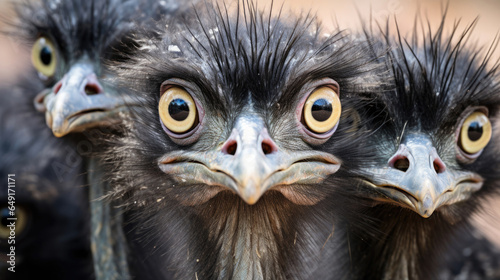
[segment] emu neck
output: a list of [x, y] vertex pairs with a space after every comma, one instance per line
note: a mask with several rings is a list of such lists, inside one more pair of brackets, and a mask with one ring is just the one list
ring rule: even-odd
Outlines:
[[[303, 272], [308, 269], [302, 267], [305, 263], [294, 264], [292, 268], [289, 259], [297, 257], [303, 247], [304, 243], [313, 246], [317, 236], [305, 235], [303, 229], [304, 222], [300, 222], [302, 214], [309, 208], [295, 205], [276, 192], [268, 194], [254, 205], [247, 205], [238, 197], [232, 194], [222, 194], [200, 207], [198, 215], [203, 222], [209, 247], [212, 253], [209, 257], [215, 261], [212, 273], [219, 279], [285, 279], [292, 269]], [[317, 244], [324, 240], [317, 238]], [[315, 256], [309, 256], [310, 260]]]
[[[135, 268], [137, 275], [144, 279], [144, 275], [149, 275], [149, 279], [169, 278], [182, 279], [322, 279], [330, 277], [339, 265], [333, 258], [338, 254], [333, 236], [333, 212], [325, 211], [324, 206], [300, 206], [292, 203], [279, 192], [271, 192], [265, 195], [254, 205], [248, 205], [236, 195], [228, 192], [222, 192], [204, 204], [176, 208], [169, 205], [162, 211], [157, 212], [144, 223], [144, 216], [134, 214], [129, 219], [140, 221], [146, 227], [135, 227], [129, 236], [133, 248], [141, 248], [134, 251], [139, 266]], [[146, 233], [153, 238], [141, 238]]]
[[374, 223], [369, 230], [359, 230], [352, 236], [361, 235], [356, 238], [354, 251], [357, 255], [355, 257], [355, 271], [364, 271], [368, 275], [360, 275], [360, 279], [370, 278], [379, 279], [432, 279], [436, 278], [437, 263], [441, 261], [442, 253], [454, 237], [456, 230], [460, 225], [452, 225], [441, 213], [436, 213], [427, 220], [408, 210], [392, 207], [376, 207], [370, 217]]
[[[216, 260], [215, 275], [218, 275], [218, 279], [257, 279], [282, 278], [284, 274], [283, 267], [279, 264], [280, 253], [278, 249], [286, 237], [284, 235], [289, 233], [286, 229], [291, 227], [290, 221], [285, 212], [287, 206], [281, 207], [273, 204], [273, 198], [264, 198], [255, 205], [248, 205], [234, 195], [213, 200], [200, 214], [206, 216], [208, 240], [215, 246]], [[220, 201], [224, 201], [224, 205], [219, 205]]]

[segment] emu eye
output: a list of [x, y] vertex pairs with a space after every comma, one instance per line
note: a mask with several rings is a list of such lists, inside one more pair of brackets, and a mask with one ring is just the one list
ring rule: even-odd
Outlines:
[[198, 122], [198, 116], [195, 102], [189, 93], [185, 89], [175, 86], [167, 89], [160, 98], [159, 105], [159, 113], [161, 121], [166, 128], [172, 132], [179, 134], [188, 132], [196, 126]]
[[40, 37], [33, 46], [31, 56], [32, 62], [36, 70], [44, 76], [50, 78], [55, 74], [57, 61], [56, 56], [56, 50], [53, 43], [48, 38], [44, 37]]
[[307, 99], [304, 104], [303, 115], [303, 122], [306, 127], [313, 132], [321, 134], [329, 131], [335, 127], [339, 120], [341, 112], [341, 104], [337, 93], [330, 87], [326, 86], [322, 86], [314, 90]]
[[26, 228], [28, 216], [26, 212], [23, 207], [16, 206], [15, 211], [10, 211], [7, 205], [0, 208], [0, 239], [7, 239], [11, 236], [19, 237], [23, 233]]
[[360, 115], [356, 110], [351, 108], [348, 108], [344, 110], [343, 118], [345, 119], [345, 124], [350, 128], [346, 131], [351, 133], [355, 132], [359, 130], [361, 125], [361, 119]]
[[481, 151], [489, 142], [491, 138], [492, 133], [492, 129], [491, 124], [488, 118], [484, 113], [479, 111], [475, 111], [467, 117], [463, 123], [459, 133], [459, 146], [465, 153], [470, 154], [475, 154]]

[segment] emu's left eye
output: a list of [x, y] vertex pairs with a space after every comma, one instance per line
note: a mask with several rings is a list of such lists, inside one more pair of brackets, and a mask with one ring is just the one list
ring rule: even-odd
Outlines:
[[33, 65], [39, 73], [48, 78], [50, 78], [55, 75], [57, 62], [56, 55], [56, 50], [52, 42], [46, 37], [40, 37], [35, 43], [32, 48], [31, 58]]
[[197, 125], [198, 121], [198, 116], [195, 102], [189, 93], [184, 89], [178, 86], [174, 86], [167, 89], [160, 98], [159, 105], [159, 114], [162, 122], [167, 129], [174, 133], [179, 134], [187, 133]]
[[308, 129], [315, 133], [321, 134], [329, 131], [335, 127], [339, 120], [341, 112], [341, 103], [338, 95], [331, 87], [323, 86], [314, 90], [307, 99], [304, 105], [303, 114], [303, 123]]
[[26, 212], [23, 207], [16, 206], [15, 211], [10, 211], [7, 205], [0, 208], [0, 239], [8, 239], [10, 235], [19, 236], [25, 231], [27, 223], [28, 216]]
[[470, 155], [476, 154], [482, 150], [489, 142], [491, 138], [492, 133], [492, 129], [491, 124], [488, 118], [484, 113], [479, 111], [475, 111], [467, 117], [463, 123], [459, 133], [459, 147], [466, 153]]

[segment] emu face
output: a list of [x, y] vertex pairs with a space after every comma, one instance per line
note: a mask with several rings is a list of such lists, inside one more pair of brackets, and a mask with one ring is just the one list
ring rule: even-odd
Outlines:
[[35, 106], [40, 112], [45, 112], [46, 122], [56, 136], [60, 137], [73, 132], [81, 132], [93, 127], [109, 126], [120, 121], [120, 113], [127, 110], [126, 104], [133, 105], [132, 100], [111, 84], [102, 80], [110, 75], [103, 63], [104, 58], [117, 63], [134, 47], [126, 36], [136, 20], [140, 24], [144, 24], [160, 14], [171, 14], [180, 6], [176, 3], [144, 0], [136, 1], [123, 0], [85, 1], [70, 0], [66, 1], [44, 0], [39, 2], [18, 3], [16, 7], [19, 15], [19, 32], [32, 47], [31, 57], [32, 63], [46, 87], [34, 99]]
[[387, 65], [395, 79], [395, 90], [378, 98], [374, 103], [379, 115], [378, 120], [371, 125], [376, 130], [371, 145], [375, 148], [379, 161], [368, 171], [374, 175], [364, 181], [367, 187], [376, 191], [375, 199], [411, 209], [423, 217], [427, 218], [440, 209], [452, 213], [462, 213], [457, 209], [468, 203], [474, 204], [475, 196], [479, 197], [493, 190], [497, 180], [498, 153], [497, 144], [498, 134], [497, 123], [500, 100], [498, 93], [499, 81], [496, 64], [488, 66], [492, 49], [481, 58], [481, 51], [469, 48], [467, 40], [470, 26], [462, 34], [448, 37], [443, 34], [442, 26], [437, 32], [424, 35], [425, 39], [422, 43], [415, 41], [407, 45], [389, 40], [389, 44], [393, 44], [398, 47], [388, 55]]

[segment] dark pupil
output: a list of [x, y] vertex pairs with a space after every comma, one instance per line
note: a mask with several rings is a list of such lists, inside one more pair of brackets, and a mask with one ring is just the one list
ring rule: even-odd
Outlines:
[[332, 104], [326, 100], [324, 99], [319, 99], [314, 102], [314, 103], [311, 110], [312, 111], [312, 115], [315, 120], [321, 122], [326, 120], [331, 116], [332, 112]]
[[480, 139], [483, 133], [483, 127], [477, 122], [473, 122], [469, 125], [468, 132], [468, 136], [471, 141], [476, 141]]
[[50, 49], [46, 46], [45, 47], [44, 46], [40, 52], [40, 58], [43, 64], [48, 65], [50, 65], [52, 57], [52, 54]]
[[5, 227], [9, 225], [9, 221], [7, 219], [10, 217], [8, 208], [2, 208], [1, 210], [0, 208], [0, 213], [1, 225]]
[[169, 114], [174, 120], [178, 121], [182, 121], [186, 119], [188, 117], [189, 113], [189, 107], [185, 100], [181, 99], [175, 99], [170, 102], [168, 109]]

